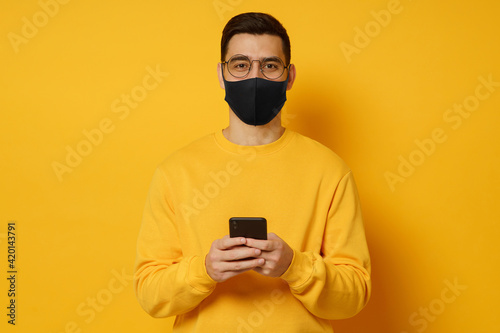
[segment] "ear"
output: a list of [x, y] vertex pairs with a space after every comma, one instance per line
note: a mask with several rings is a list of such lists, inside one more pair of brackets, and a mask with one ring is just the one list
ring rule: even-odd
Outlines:
[[288, 79], [287, 90], [290, 90], [292, 87], [296, 77], [296, 69], [294, 65], [295, 64], [290, 64], [288, 71], [289, 71], [288, 76], [289, 74]]
[[218, 78], [220, 86], [222, 89], [226, 89], [225, 88], [222, 71], [223, 71], [222, 64], [219, 62], [217, 66]]

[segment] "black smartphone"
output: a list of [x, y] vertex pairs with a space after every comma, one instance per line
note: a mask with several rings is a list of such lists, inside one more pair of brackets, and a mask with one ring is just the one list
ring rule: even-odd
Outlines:
[[230, 237], [241, 237], [259, 239], [263, 240], [267, 240], [267, 219], [260, 217], [233, 217], [229, 219]]

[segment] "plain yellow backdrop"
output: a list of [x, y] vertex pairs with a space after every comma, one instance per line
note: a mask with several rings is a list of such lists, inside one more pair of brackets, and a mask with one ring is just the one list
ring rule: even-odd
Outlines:
[[[197, 138], [227, 126], [228, 108], [216, 74], [222, 28], [230, 17], [244, 11], [264, 11], [276, 16], [286, 27], [292, 40], [292, 62], [297, 66], [297, 80], [289, 94], [283, 117], [286, 126], [322, 142], [342, 157], [354, 171], [361, 196], [373, 266], [373, 296], [368, 306], [356, 317], [334, 323], [335, 332], [413, 333], [418, 332], [494, 332], [500, 330], [498, 312], [499, 194], [500, 55], [499, 26], [500, 5], [499, 1], [405, 0], [339, 1], [263, 1], [259, 0], [123, 1], [34, 0], [30, 1], [2, 1], [0, 17], [0, 138], [1, 196], [0, 239], [2, 332], [170, 332], [173, 319], [151, 319], [136, 303], [131, 278], [135, 256], [135, 244], [149, 182], [156, 166], [170, 153]], [[16, 220], [16, 326], [8, 324], [7, 224]]]

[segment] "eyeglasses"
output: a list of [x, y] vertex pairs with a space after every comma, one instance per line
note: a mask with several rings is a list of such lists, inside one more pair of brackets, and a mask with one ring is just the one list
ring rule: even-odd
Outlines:
[[278, 57], [267, 57], [260, 60], [251, 60], [246, 56], [241, 54], [237, 54], [233, 56], [227, 61], [221, 63], [223, 64], [227, 64], [228, 72], [234, 77], [239, 78], [243, 78], [247, 76], [250, 72], [254, 61], [258, 61], [260, 64], [260, 70], [265, 77], [269, 79], [277, 79], [282, 76], [286, 68], [287, 68], [291, 65], [285, 66], [282, 60]]

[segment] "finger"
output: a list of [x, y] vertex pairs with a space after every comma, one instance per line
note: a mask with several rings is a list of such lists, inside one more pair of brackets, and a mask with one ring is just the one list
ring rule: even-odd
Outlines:
[[246, 245], [250, 247], [259, 249], [263, 251], [270, 251], [274, 250], [275, 246], [275, 240], [262, 240], [247, 238], [246, 241]]
[[217, 249], [222, 250], [226, 250], [231, 248], [235, 246], [242, 245], [246, 243], [246, 239], [243, 237], [239, 237], [231, 238], [227, 235], [220, 239], [219, 239], [216, 245]]
[[259, 249], [251, 248], [244, 245], [240, 245], [224, 251], [221, 251], [220, 256], [221, 261], [233, 261], [245, 259], [249, 258], [253, 258], [260, 255], [262, 251]]
[[265, 264], [265, 260], [261, 258], [255, 258], [257, 259], [252, 259], [235, 261], [221, 262], [220, 265], [219, 270], [222, 272], [234, 272], [241, 273], [245, 271], [251, 270], [264, 265]]
[[245, 272], [246, 272], [264, 265], [264, 259], [252, 259], [250, 260], [231, 262], [220, 262], [217, 270], [214, 276], [216, 281], [221, 282]]

